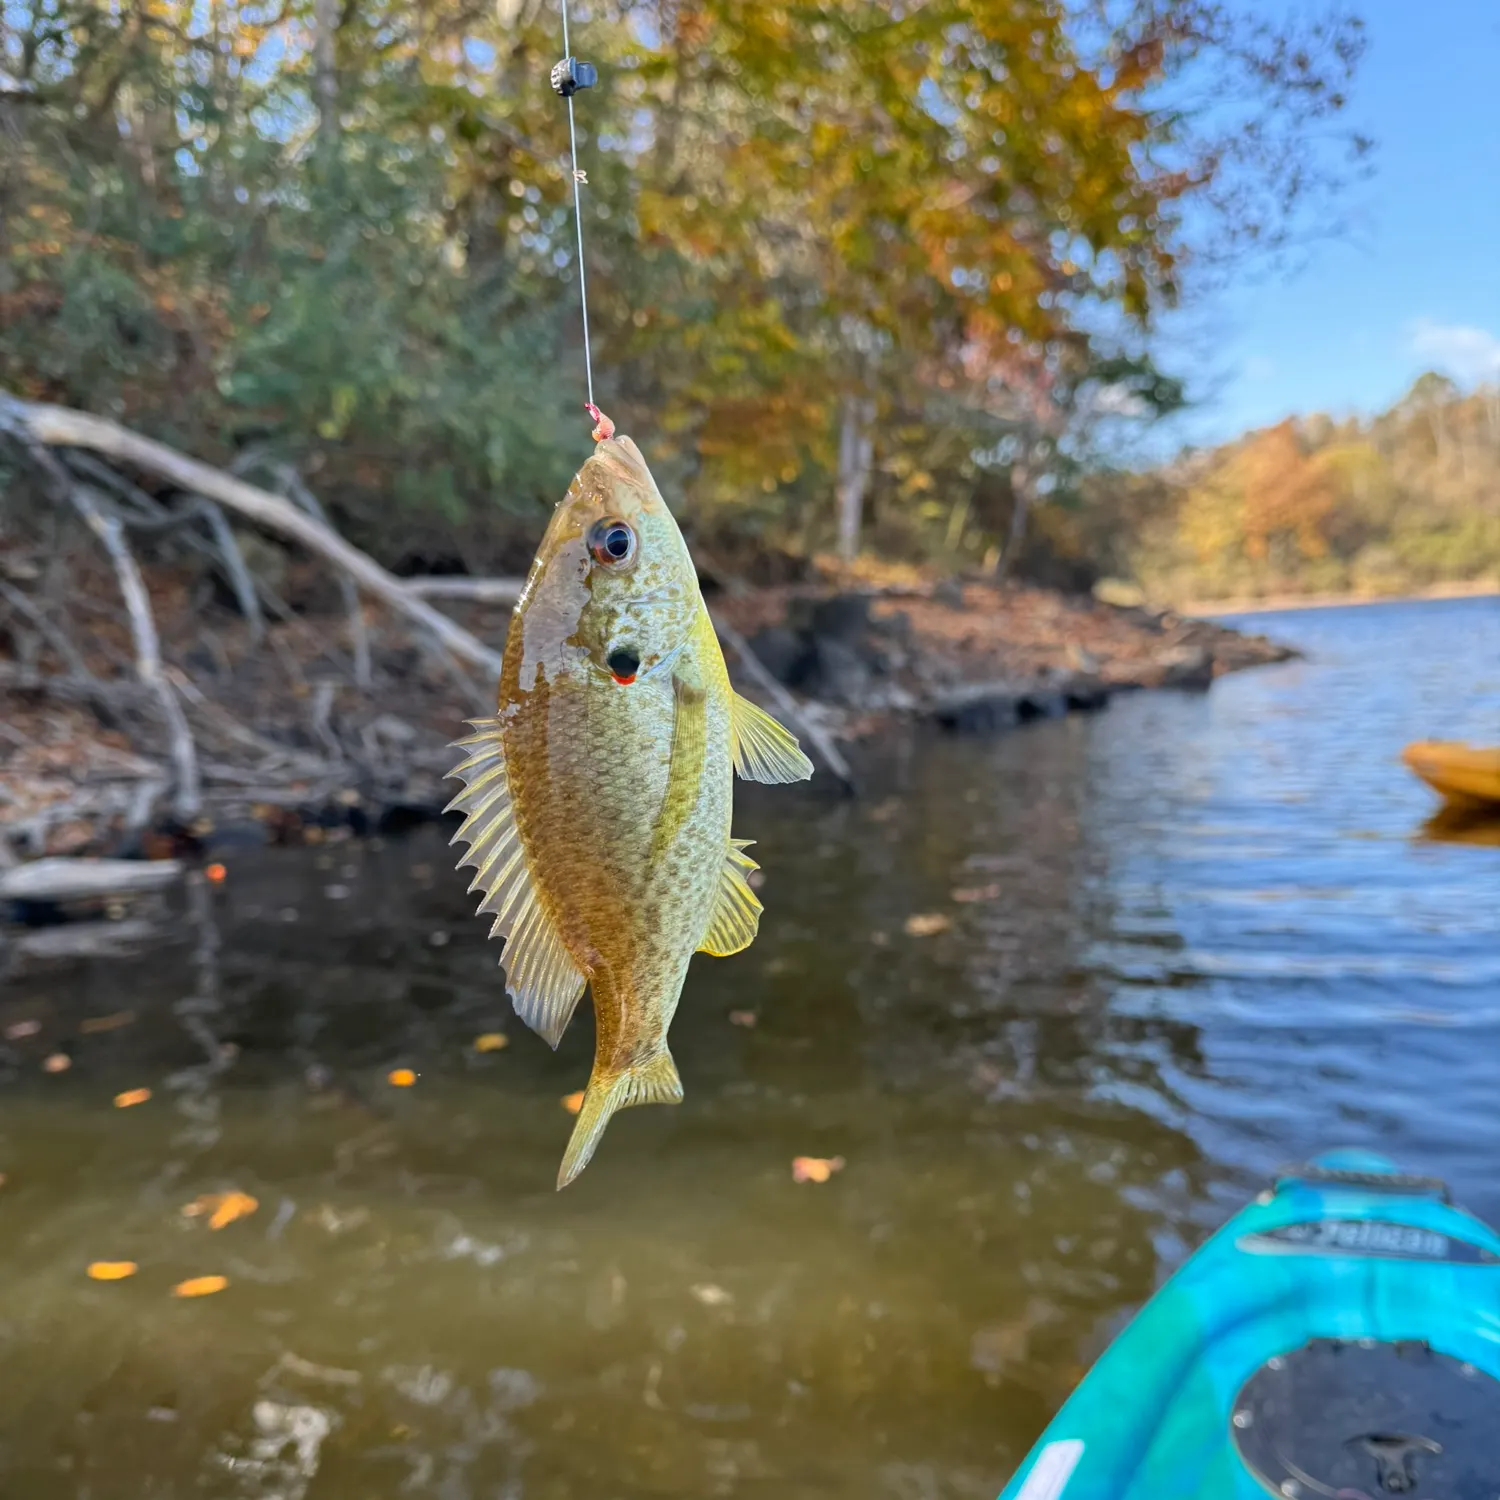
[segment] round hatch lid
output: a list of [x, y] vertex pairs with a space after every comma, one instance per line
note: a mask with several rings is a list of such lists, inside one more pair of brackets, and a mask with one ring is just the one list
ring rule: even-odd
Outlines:
[[1243, 1386], [1233, 1407], [1232, 1430], [1241, 1460], [1269, 1491], [1292, 1500], [1380, 1500], [1392, 1494], [1411, 1500], [1498, 1500], [1500, 1486], [1500, 1381], [1419, 1341], [1386, 1342], [1314, 1339], [1295, 1351], [1269, 1360]]

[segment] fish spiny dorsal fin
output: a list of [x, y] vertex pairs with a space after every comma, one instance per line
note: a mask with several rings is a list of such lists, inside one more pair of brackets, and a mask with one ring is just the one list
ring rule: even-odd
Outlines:
[[741, 852], [752, 841], [731, 839], [721, 869], [718, 893], [707, 931], [698, 950], [714, 956], [729, 956], [749, 946], [756, 937], [762, 905], [747, 881], [748, 874], [759, 868], [755, 861]]
[[775, 718], [739, 694], [734, 694], [732, 700], [733, 759], [735, 771], [741, 778], [768, 784], [786, 783], [810, 778], [814, 769], [812, 763], [800, 749], [797, 739]]
[[589, 1163], [610, 1119], [621, 1109], [652, 1103], [677, 1104], [683, 1100], [683, 1087], [673, 1059], [664, 1044], [644, 1060], [617, 1074], [601, 1073], [597, 1067], [591, 1077], [559, 1171], [557, 1186], [559, 1190], [571, 1183]]
[[484, 892], [478, 912], [495, 916], [490, 935], [506, 938], [501, 960], [507, 979], [506, 988], [521, 1019], [556, 1049], [587, 983], [539, 901], [528, 870], [510, 794], [498, 719], [469, 720], [477, 732], [453, 744], [471, 752], [448, 776], [464, 781], [465, 786], [444, 811], [463, 811], [465, 819], [450, 843], [465, 842], [469, 849], [457, 868], [473, 867], [477, 871], [469, 889]]

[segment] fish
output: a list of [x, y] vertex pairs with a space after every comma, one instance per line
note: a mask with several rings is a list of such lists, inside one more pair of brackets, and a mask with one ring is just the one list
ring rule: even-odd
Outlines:
[[452, 841], [468, 846], [458, 867], [475, 871], [469, 890], [483, 892], [477, 913], [493, 917], [491, 935], [505, 938], [500, 960], [516, 1014], [555, 1050], [587, 986], [596, 1018], [595, 1060], [556, 1184], [565, 1188], [587, 1167], [613, 1114], [631, 1106], [681, 1103], [684, 1089], [667, 1040], [693, 953], [729, 957], [755, 940], [762, 906], [748, 879], [758, 866], [731, 831], [734, 776], [772, 785], [808, 779], [814, 768], [790, 730], [734, 690], [685, 540], [637, 445], [601, 417], [595, 447], [552, 514], [517, 603], [506, 639], [494, 717], [468, 721], [475, 733], [454, 742], [466, 755], [450, 774], [464, 783], [448, 807], [465, 815]]

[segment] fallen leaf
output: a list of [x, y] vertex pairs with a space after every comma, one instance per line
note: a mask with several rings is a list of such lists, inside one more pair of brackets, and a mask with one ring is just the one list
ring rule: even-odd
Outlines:
[[951, 898], [956, 902], [965, 904], [989, 901], [999, 898], [1003, 889], [997, 882], [980, 887], [958, 888], [951, 892]]
[[705, 1306], [723, 1306], [731, 1304], [734, 1300], [732, 1294], [725, 1289], [715, 1284], [697, 1284], [690, 1287], [690, 1292], [693, 1297]]
[[204, 870], [204, 876], [211, 883], [217, 884], [224, 882], [227, 876], [226, 866], [222, 863], [215, 862], [206, 866]]
[[79, 1034], [93, 1034], [112, 1031], [133, 1023], [136, 1018], [133, 1010], [127, 1010], [100, 1017], [87, 1018], [79, 1023]]
[[482, 1053], [496, 1052], [505, 1049], [508, 1045], [508, 1037], [501, 1033], [487, 1033], [477, 1036], [473, 1044], [475, 1050]]
[[758, 1017], [756, 1012], [748, 1010], [734, 1010], [729, 1013], [728, 1019], [732, 1025], [751, 1029], [757, 1025]]
[[951, 919], [943, 913], [926, 913], [909, 916], [904, 925], [905, 932], [910, 936], [923, 937], [935, 935], [948, 929], [951, 925]]
[[186, 1217], [198, 1217], [205, 1214], [209, 1215], [209, 1229], [218, 1230], [240, 1218], [255, 1213], [259, 1206], [258, 1200], [253, 1196], [238, 1190], [231, 1190], [223, 1193], [202, 1195], [180, 1211]]
[[12, 1024], [6, 1027], [4, 1034], [7, 1040], [18, 1040], [35, 1035], [41, 1031], [41, 1023], [36, 1020], [23, 1020]]
[[72, 1060], [64, 1053], [55, 1053], [48, 1056], [42, 1064], [43, 1070], [50, 1074], [57, 1074], [68, 1070], [72, 1065]]
[[106, 1261], [92, 1262], [87, 1268], [87, 1275], [92, 1279], [99, 1281], [112, 1281], [124, 1279], [134, 1275], [138, 1269], [137, 1263], [129, 1261], [110, 1262]]
[[388, 1082], [395, 1087], [412, 1087], [417, 1080], [417, 1075], [413, 1070], [406, 1068], [398, 1068], [390, 1071], [387, 1076]]
[[562, 1097], [561, 1102], [564, 1109], [575, 1116], [580, 1112], [584, 1098], [584, 1091], [578, 1091]]
[[145, 1087], [121, 1092], [114, 1097], [114, 1105], [118, 1108], [128, 1108], [148, 1101], [152, 1096], [152, 1090]]
[[826, 1183], [834, 1173], [843, 1169], [846, 1163], [840, 1155], [832, 1158], [795, 1157], [792, 1163], [792, 1175], [795, 1182]]
[[173, 1287], [172, 1294], [180, 1298], [194, 1298], [214, 1294], [228, 1286], [228, 1279], [221, 1275], [208, 1275], [186, 1280]]

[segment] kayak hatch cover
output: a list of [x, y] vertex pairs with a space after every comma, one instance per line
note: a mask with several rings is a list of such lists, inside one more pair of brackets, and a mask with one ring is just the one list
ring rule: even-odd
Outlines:
[[1343, 1151], [1288, 1171], [1193, 1254], [1144, 1306], [1075, 1390], [1001, 1496], [1001, 1500], [1263, 1500], [1267, 1493], [1295, 1500], [1500, 1500], [1500, 1236], [1451, 1203], [1442, 1182], [1405, 1175], [1374, 1153]]

